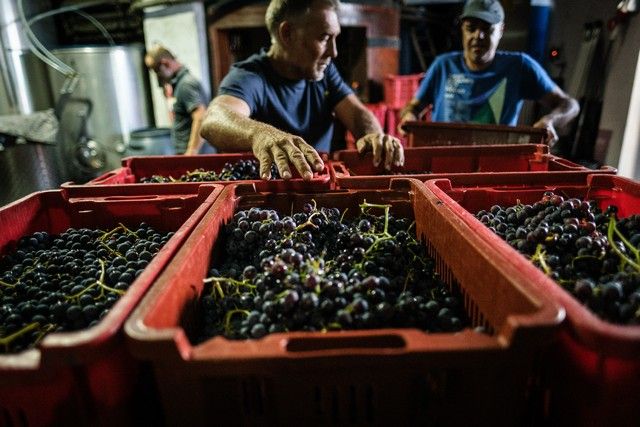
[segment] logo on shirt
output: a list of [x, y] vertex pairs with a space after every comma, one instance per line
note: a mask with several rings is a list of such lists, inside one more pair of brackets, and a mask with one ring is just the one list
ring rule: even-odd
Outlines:
[[473, 79], [463, 74], [452, 74], [447, 79], [445, 86], [445, 96], [446, 120], [454, 122], [466, 122], [490, 124], [494, 124], [499, 123], [504, 107], [506, 92], [506, 78], [500, 80], [497, 84], [492, 87], [485, 87], [482, 78]]

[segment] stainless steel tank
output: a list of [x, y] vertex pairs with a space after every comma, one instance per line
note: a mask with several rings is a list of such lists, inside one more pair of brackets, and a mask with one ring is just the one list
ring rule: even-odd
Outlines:
[[[49, 85], [47, 66], [30, 51], [26, 35], [18, 13], [18, 5], [16, 0], [0, 0], [0, 115], [19, 114], [27, 114], [53, 107]], [[53, 24], [50, 19], [36, 24], [32, 29], [38, 38], [44, 45], [49, 46], [53, 43]], [[24, 11], [27, 18], [50, 8], [49, 1], [40, 1], [36, 2], [23, 0]]]
[[145, 128], [132, 131], [130, 135], [130, 140], [125, 149], [124, 156], [137, 156], [160, 155], [175, 155], [175, 147], [171, 137], [171, 128]]
[[[51, 52], [63, 62], [75, 70], [79, 75], [79, 82], [71, 95], [71, 99], [87, 101], [91, 106], [86, 122], [85, 136], [91, 143], [91, 150], [96, 159], [105, 159], [96, 162], [92, 161], [76, 163], [77, 167], [88, 169], [82, 172], [96, 174], [119, 167], [124, 150], [129, 141], [130, 131], [147, 127], [152, 124], [152, 112], [148, 79], [143, 60], [145, 50], [141, 44], [116, 46], [90, 46], [55, 49]], [[51, 69], [49, 75], [54, 96], [57, 101], [60, 97], [60, 91], [64, 83], [64, 76]], [[66, 125], [61, 121], [61, 128]]]

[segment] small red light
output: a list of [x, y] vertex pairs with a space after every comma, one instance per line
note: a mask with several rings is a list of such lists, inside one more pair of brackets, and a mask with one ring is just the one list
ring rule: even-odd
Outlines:
[[551, 56], [553, 57], [557, 57], [559, 54], [558, 50], [552, 50], [551, 52]]

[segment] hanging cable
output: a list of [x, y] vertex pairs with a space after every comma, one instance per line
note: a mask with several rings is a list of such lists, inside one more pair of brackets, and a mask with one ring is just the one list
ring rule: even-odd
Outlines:
[[24, 13], [23, 0], [18, 0], [18, 8], [21, 21], [26, 33], [30, 51], [40, 59], [60, 73], [65, 75], [66, 79], [61, 89], [61, 93], [71, 93], [75, 88], [79, 80], [78, 74], [74, 69], [67, 65], [49, 51], [38, 39], [31, 29], [31, 26], [42, 19], [59, 14], [70, 12], [78, 14], [91, 22], [102, 34], [107, 40], [110, 46], [115, 46], [115, 42], [104, 26], [92, 16], [80, 9], [98, 5], [108, 2], [105, 0], [92, 1], [76, 5], [65, 6], [54, 10], [38, 14], [27, 21]]
[[[115, 46], [115, 42], [104, 26], [95, 18], [89, 14], [81, 10], [76, 10], [75, 7], [66, 7], [39, 14], [29, 19], [28, 24], [30, 26], [43, 19], [59, 14], [68, 12], [72, 12], [77, 14], [83, 17], [89, 21], [98, 29], [108, 42], [110, 46]], [[84, 7], [88, 7], [90, 6], [79, 5]], [[68, 10], [62, 10], [64, 9], [70, 9]]]
[[76, 72], [71, 68], [63, 63], [49, 52], [39, 41], [29, 26], [25, 17], [23, 5], [23, 0], [18, 0], [18, 10], [22, 24], [26, 33], [30, 51], [44, 62], [59, 72], [65, 75], [70, 75]]

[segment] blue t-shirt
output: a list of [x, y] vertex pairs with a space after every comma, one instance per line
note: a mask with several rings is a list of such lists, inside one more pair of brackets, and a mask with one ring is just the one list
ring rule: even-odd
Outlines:
[[470, 71], [466, 65], [462, 52], [452, 52], [438, 56], [428, 70], [416, 93], [415, 97], [420, 101], [422, 106], [433, 104], [432, 120], [436, 122], [462, 122], [494, 124], [516, 125], [521, 108], [524, 100], [537, 100], [547, 93], [552, 91], [556, 86], [542, 67], [526, 53], [497, 51], [492, 64], [486, 69], [478, 72]]
[[242, 99], [249, 105], [251, 118], [271, 125], [281, 130], [301, 137], [319, 152], [329, 152], [333, 132], [334, 108], [340, 101], [353, 92], [339, 74], [333, 62], [325, 69], [324, 78], [318, 81], [300, 80], [292, 81], [279, 76], [272, 67], [265, 51], [263, 51], [233, 65], [230, 71], [221, 82], [218, 93], [229, 95]]

